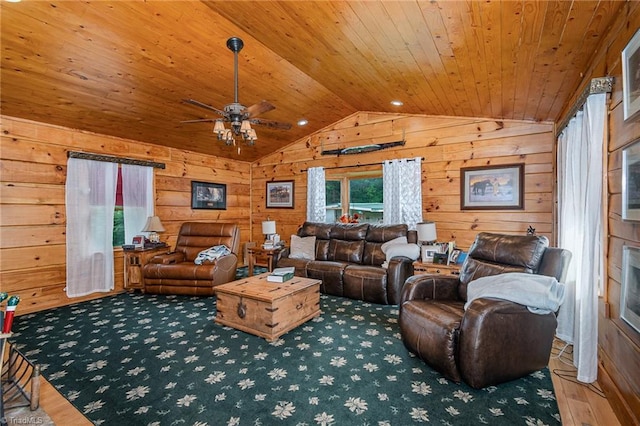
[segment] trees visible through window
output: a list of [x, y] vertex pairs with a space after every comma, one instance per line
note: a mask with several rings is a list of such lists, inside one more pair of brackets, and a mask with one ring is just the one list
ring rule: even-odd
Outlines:
[[352, 220], [356, 219], [359, 223], [383, 223], [383, 184], [381, 167], [375, 167], [355, 170], [336, 170], [328, 171], [326, 175], [326, 195], [327, 223], [338, 222], [343, 215]]
[[124, 215], [122, 185], [122, 169], [119, 165], [118, 169], [118, 173], [116, 191], [116, 197], [114, 213], [113, 240], [113, 246], [115, 247], [125, 245], [125, 236]]

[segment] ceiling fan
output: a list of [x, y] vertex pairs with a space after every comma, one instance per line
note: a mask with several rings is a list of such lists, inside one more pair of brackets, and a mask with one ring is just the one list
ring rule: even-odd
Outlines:
[[[207, 118], [182, 121], [184, 123], [215, 122], [214, 131], [219, 140], [224, 140], [227, 145], [235, 145], [235, 140], [234, 136], [241, 136], [247, 144], [253, 145], [257, 137], [255, 130], [251, 128], [251, 124], [267, 126], [271, 128], [287, 130], [291, 128], [291, 124], [258, 118], [255, 118], [259, 115], [275, 109], [275, 106], [264, 100], [251, 106], [247, 107], [239, 103], [238, 96], [238, 54], [244, 45], [243, 41], [237, 37], [232, 37], [227, 40], [226, 46], [234, 53], [234, 102], [226, 105], [222, 110], [193, 99], [184, 99], [183, 102], [215, 112], [223, 118]], [[230, 122], [230, 129], [224, 128], [224, 122]]]

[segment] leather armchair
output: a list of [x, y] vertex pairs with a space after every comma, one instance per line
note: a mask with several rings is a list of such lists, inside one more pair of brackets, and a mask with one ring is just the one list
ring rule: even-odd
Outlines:
[[[145, 293], [209, 296], [214, 295], [214, 286], [226, 283], [235, 279], [238, 259], [237, 255], [239, 247], [239, 226], [231, 223], [214, 223], [186, 222], [181, 227], [174, 252], [155, 256], [144, 266], [142, 271], [145, 283]], [[201, 251], [216, 245], [226, 245], [233, 252], [229, 255], [224, 256], [213, 262], [198, 265], [193, 262]]]
[[478, 389], [508, 381], [524, 376], [547, 366], [557, 325], [556, 316], [553, 312], [542, 315], [530, 312], [527, 307], [510, 301], [491, 298], [481, 298], [473, 300], [465, 311], [464, 306], [467, 299], [467, 286], [473, 279], [510, 272], [533, 273], [555, 277], [561, 283], [564, 279], [571, 254], [566, 250], [548, 247], [548, 239], [543, 236], [515, 236], [485, 233], [479, 233], [471, 248], [458, 276], [432, 275], [418, 275], [408, 278], [401, 294], [399, 322], [402, 340], [407, 348], [448, 379], [457, 382], [463, 381], [472, 387]]

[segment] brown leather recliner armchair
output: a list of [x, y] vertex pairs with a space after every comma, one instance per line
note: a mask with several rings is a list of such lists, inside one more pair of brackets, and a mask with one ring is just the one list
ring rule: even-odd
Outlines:
[[[214, 287], [235, 280], [238, 259], [237, 255], [239, 247], [239, 228], [237, 224], [229, 223], [216, 223], [186, 222], [181, 227], [174, 252], [155, 256], [143, 268], [143, 273], [145, 284], [145, 293], [209, 296], [214, 295]], [[222, 257], [213, 262], [199, 265], [193, 262], [201, 251], [217, 245], [226, 245], [233, 253]]]
[[531, 273], [555, 277], [560, 283], [564, 279], [571, 255], [567, 250], [548, 247], [548, 239], [543, 236], [518, 236], [484, 233], [479, 233], [476, 238], [461, 269], [460, 276], [436, 275], [416, 275], [406, 280], [401, 296], [399, 322], [402, 339], [406, 347], [447, 378], [456, 382], [464, 381], [472, 387], [478, 389], [508, 381], [524, 376], [547, 366], [557, 324], [555, 312], [542, 315], [530, 312], [527, 307], [510, 301], [492, 298], [481, 298], [473, 300], [465, 311], [464, 306], [467, 299], [467, 287], [470, 282], [481, 277], [511, 272]]

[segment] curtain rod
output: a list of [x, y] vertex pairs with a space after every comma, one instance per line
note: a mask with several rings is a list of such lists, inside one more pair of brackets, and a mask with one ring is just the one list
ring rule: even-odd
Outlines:
[[165, 164], [161, 163], [144, 160], [125, 158], [99, 154], [87, 153], [85, 152], [69, 151], [67, 156], [70, 158], [76, 158], [97, 161], [118, 163], [120, 164], [137, 165], [165, 169]]
[[569, 122], [584, 105], [589, 95], [601, 93], [612, 93], [613, 77], [601, 77], [599, 78], [593, 78], [588, 86], [585, 88], [558, 127], [556, 133], [558, 136], [565, 128]]
[[[365, 164], [360, 164], [343, 166], [325, 167], [325, 170], [340, 169], [345, 168], [366, 167], [364, 166], [380, 165], [384, 163], [367, 163]], [[301, 169], [301, 172], [305, 172], [309, 170], [308, 169]], [[416, 161], [414, 160], [416, 159], [412, 158], [411, 159], [407, 159], [407, 161]], [[423, 161], [426, 159], [423, 157], [421, 157], [421, 160]]]

